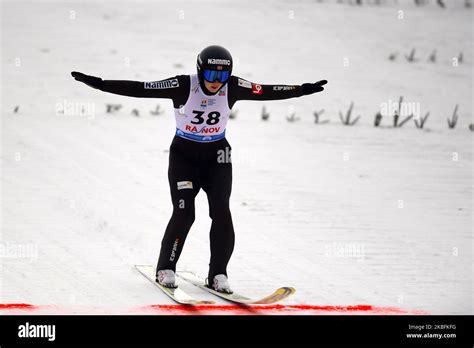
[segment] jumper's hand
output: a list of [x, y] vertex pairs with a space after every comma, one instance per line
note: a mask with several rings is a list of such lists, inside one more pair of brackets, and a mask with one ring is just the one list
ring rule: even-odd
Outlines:
[[74, 71], [70, 73], [75, 79], [76, 80], [84, 83], [92, 88], [101, 89], [103, 84], [103, 80], [101, 78], [88, 75], [78, 72]]
[[323, 91], [324, 89], [324, 87], [323, 86], [329, 82], [326, 80], [322, 80], [315, 83], [306, 83], [302, 84], [303, 91], [303, 95], [307, 95]]

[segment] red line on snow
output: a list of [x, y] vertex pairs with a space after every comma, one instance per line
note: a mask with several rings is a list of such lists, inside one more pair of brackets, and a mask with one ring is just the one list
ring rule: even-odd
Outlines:
[[140, 307], [141, 310], [152, 311], [162, 314], [164, 312], [167, 314], [184, 314], [192, 312], [204, 311], [221, 313], [226, 312], [232, 314], [244, 314], [253, 313], [258, 314], [259, 312], [291, 314], [325, 312], [342, 314], [347, 313], [354, 313], [385, 314], [427, 314], [423, 311], [411, 311], [393, 307], [378, 307], [370, 305], [361, 305], [363, 304], [349, 306], [327, 305], [283, 305], [279, 304], [267, 305], [251, 305], [247, 306], [235, 305], [201, 305], [185, 306], [177, 304], [165, 305], [157, 304], [143, 307]]
[[[336, 305], [284, 305], [280, 304], [264, 305], [235, 305], [237, 304], [221, 305], [204, 304], [198, 305], [162, 304], [156, 304], [145, 306], [133, 308], [127, 311], [119, 311], [125, 314], [148, 314], [151, 312], [157, 314], [198, 314], [202, 313], [211, 314], [257, 314], [261, 313], [276, 314], [321, 314], [321, 312], [340, 314], [358, 313], [375, 314], [428, 314], [428, 312], [421, 310], [406, 310], [394, 307], [380, 307], [364, 304], [344, 306]], [[12, 303], [10, 304], [0, 304], [0, 310], [29, 311], [51, 309], [56, 308], [56, 311], [67, 313], [69, 309], [58, 306], [38, 306], [30, 304], [20, 303]], [[91, 308], [81, 310], [92, 314], [95, 310]]]
[[36, 308], [36, 306], [29, 304], [22, 303], [18, 303], [18, 304], [13, 303], [11, 304], [0, 304], [0, 309], [19, 309], [32, 310]]

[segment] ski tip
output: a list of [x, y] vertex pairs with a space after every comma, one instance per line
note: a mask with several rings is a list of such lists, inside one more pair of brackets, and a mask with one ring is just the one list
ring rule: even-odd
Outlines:
[[295, 293], [296, 291], [297, 290], [293, 287], [281, 287], [277, 289], [276, 288], [275, 292], [284, 292], [282, 291], [286, 292]]
[[296, 291], [296, 289], [292, 287], [281, 287], [279, 290], [281, 289], [282, 290], [289, 292], [290, 294], [294, 294]]

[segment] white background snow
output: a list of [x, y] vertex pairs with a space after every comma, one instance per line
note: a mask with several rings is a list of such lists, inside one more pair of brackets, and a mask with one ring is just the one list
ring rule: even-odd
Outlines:
[[[472, 314], [473, 133], [467, 128], [472, 121], [473, 11], [463, 8], [463, 1], [452, 1], [444, 11], [433, 4], [417, 9], [411, 1], [388, 2], [383, 6], [349, 6], [330, 1], [268, 1], [222, 1], [2, 1], [1, 126], [1, 212], [0, 303], [24, 303], [55, 306], [45, 311], [125, 313], [141, 306], [172, 302], [132, 268], [133, 264], [154, 264], [172, 208], [167, 180], [168, 148], [175, 131], [172, 104], [169, 100], [127, 98], [101, 92], [74, 81], [69, 74], [74, 70], [108, 79], [152, 81], [180, 74], [194, 73], [196, 55], [205, 45], [220, 44], [231, 50], [235, 58], [234, 74], [257, 83], [299, 84], [326, 79], [330, 82], [323, 93], [278, 102], [237, 102], [238, 117], [228, 123], [227, 137], [233, 148], [234, 178], [231, 202], [237, 244], [228, 270], [233, 290], [255, 297], [265, 295], [278, 286], [295, 286], [298, 291], [286, 304], [337, 305], [366, 304], [439, 314]], [[206, 195], [202, 191], [196, 200], [197, 214], [178, 267], [207, 274], [210, 222]], [[431, 114], [423, 130], [417, 129], [412, 120], [398, 130], [391, 127], [391, 117], [385, 116], [379, 129], [373, 126], [374, 115], [385, 105], [398, 102], [400, 96]], [[353, 100], [355, 115], [362, 119], [353, 127], [341, 125], [337, 112], [345, 112]], [[93, 115], [61, 114], [61, 106], [84, 104], [93, 108]], [[448, 129], [446, 120], [459, 103], [459, 121], [455, 129]], [[330, 124], [314, 125], [313, 111], [325, 109], [322, 119], [330, 119]], [[201, 298], [212, 298], [198, 289], [184, 284], [184, 289]], [[403, 57], [414, 47], [419, 61], [411, 64]], [[116, 114], [105, 113], [107, 103], [124, 105]], [[293, 108], [300, 121], [289, 124], [285, 118]], [[263, 105], [271, 115], [268, 122], [261, 121], [260, 115]], [[453, 67], [453, 58], [463, 51], [464, 63]], [[149, 115], [158, 103], [165, 112], [160, 116]], [[426, 62], [432, 50], [437, 49], [437, 63]], [[26, 255], [15, 254], [15, 249], [31, 247]], [[387, 57], [397, 51], [395, 62]], [[141, 117], [130, 114], [136, 108]]]

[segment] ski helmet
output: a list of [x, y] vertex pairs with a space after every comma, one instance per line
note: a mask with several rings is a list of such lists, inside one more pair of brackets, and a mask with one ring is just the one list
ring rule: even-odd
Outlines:
[[228, 82], [232, 71], [233, 60], [229, 51], [223, 47], [217, 45], [213, 45], [203, 49], [197, 56], [197, 71], [199, 82], [202, 88], [205, 89], [204, 84], [204, 80], [211, 82], [218, 81], [224, 84]]

